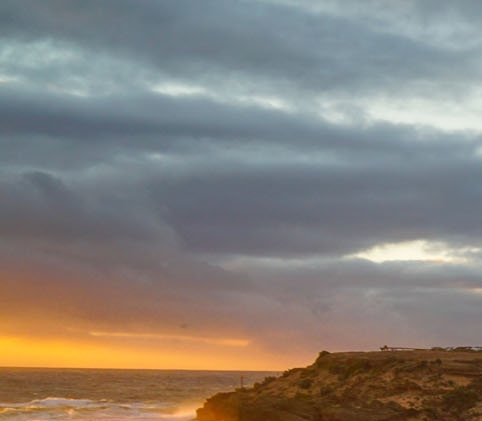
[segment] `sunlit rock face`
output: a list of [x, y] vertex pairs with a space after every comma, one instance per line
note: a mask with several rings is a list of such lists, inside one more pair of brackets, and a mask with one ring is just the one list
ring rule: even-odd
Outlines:
[[305, 368], [299, 368], [286, 371], [281, 377], [268, 379], [250, 389], [240, 389], [235, 392], [218, 394], [207, 400], [203, 408], [198, 409], [196, 418], [200, 421], [361, 421], [416, 420], [479, 420], [482, 415], [482, 376], [481, 351], [463, 350], [432, 350], [390, 351], [385, 352], [320, 354], [315, 363]]

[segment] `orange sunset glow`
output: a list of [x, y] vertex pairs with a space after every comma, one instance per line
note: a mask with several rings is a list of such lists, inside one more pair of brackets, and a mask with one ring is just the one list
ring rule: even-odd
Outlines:
[[0, 0], [0, 367], [55, 367], [236, 370], [281, 370], [310, 364], [321, 351], [378, 350], [380, 346], [428, 348], [475, 344], [482, 335], [482, 39], [477, 2], [365, 0], [171, 0]]
[[[3, 337], [0, 340], [0, 355], [5, 366], [20, 367], [59, 367], [82, 368], [101, 368], [182, 369], [228, 370], [235, 368], [242, 370], [281, 370], [287, 363], [286, 359], [280, 358], [273, 359], [270, 363], [266, 363], [266, 356], [260, 354], [247, 346], [242, 351], [227, 349], [223, 346], [205, 348], [197, 346], [167, 345], [143, 346], [133, 341], [127, 344], [122, 344], [117, 342], [97, 344], [93, 342], [80, 342], [50, 339], [38, 340]], [[205, 339], [201, 338], [198, 342], [205, 343]], [[227, 347], [240, 345], [228, 345]]]

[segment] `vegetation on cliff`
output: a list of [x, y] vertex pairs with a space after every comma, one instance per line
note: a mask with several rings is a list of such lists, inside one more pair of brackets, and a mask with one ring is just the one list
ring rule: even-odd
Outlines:
[[279, 378], [268, 378], [248, 389], [239, 389], [234, 392], [218, 394], [207, 400], [203, 408], [198, 409], [197, 416], [199, 421], [390, 421], [416, 420], [421, 421], [435, 420], [446, 421], [462, 420], [467, 421], [482, 420], [482, 352], [425, 350], [427, 351], [400, 351], [357, 353], [335, 353], [321, 352], [315, 362], [308, 367], [288, 370]]

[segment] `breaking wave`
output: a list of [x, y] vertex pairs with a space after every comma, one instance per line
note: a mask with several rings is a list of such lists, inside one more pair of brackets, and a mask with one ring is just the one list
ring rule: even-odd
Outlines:
[[0, 420], [28, 421], [52, 419], [61, 420], [97, 420], [112, 421], [132, 419], [167, 421], [181, 421], [194, 419], [195, 413], [195, 407], [185, 408], [175, 406], [164, 403], [141, 403], [135, 402], [123, 403], [106, 400], [73, 399], [60, 397], [46, 397], [48, 398], [21, 403], [0, 403]]

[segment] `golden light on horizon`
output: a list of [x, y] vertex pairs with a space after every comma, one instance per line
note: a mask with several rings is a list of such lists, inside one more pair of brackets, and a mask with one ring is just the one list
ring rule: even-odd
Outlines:
[[[162, 347], [135, 341], [131, 341], [132, 337], [120, 336], [113, 333], [113, 337], [105, 336], [101, 337], [112, 341], [87, 342], [80, 340], [56, 339], [34, 339], [10, 336], [0, 337], [0, 366], [13, 367], [42, 367], [95, 368], [144, 369], [195, 369], [218, 370], [279, 370], [284, 367], [283, 363], [274, 361], [260, 354], [254, 349], [249, 349], [247, 344], [233, 344], [219, 339], [217, 344], [210, 342], [198, 342], [197, 346], [189, 343], [183, 343], [182, 338], [178, 343], [178, 347], [169, 346]], [[118, 343], [127, 339], [126, 343]]]
[[235, 347], [245, 347], [249, 345], [250, 341], [246, 339], [220, 338], [204, 337], [181, 335], [170, 335], [162, 334], [142, 333], [120, 332], [103, 332], [93, 331], [88, 333], [95, 337], [129, 338], [130, 339], [147, 339], [170, 340], [182, 341], [195, 343], [196, 342], [202, 343]]

